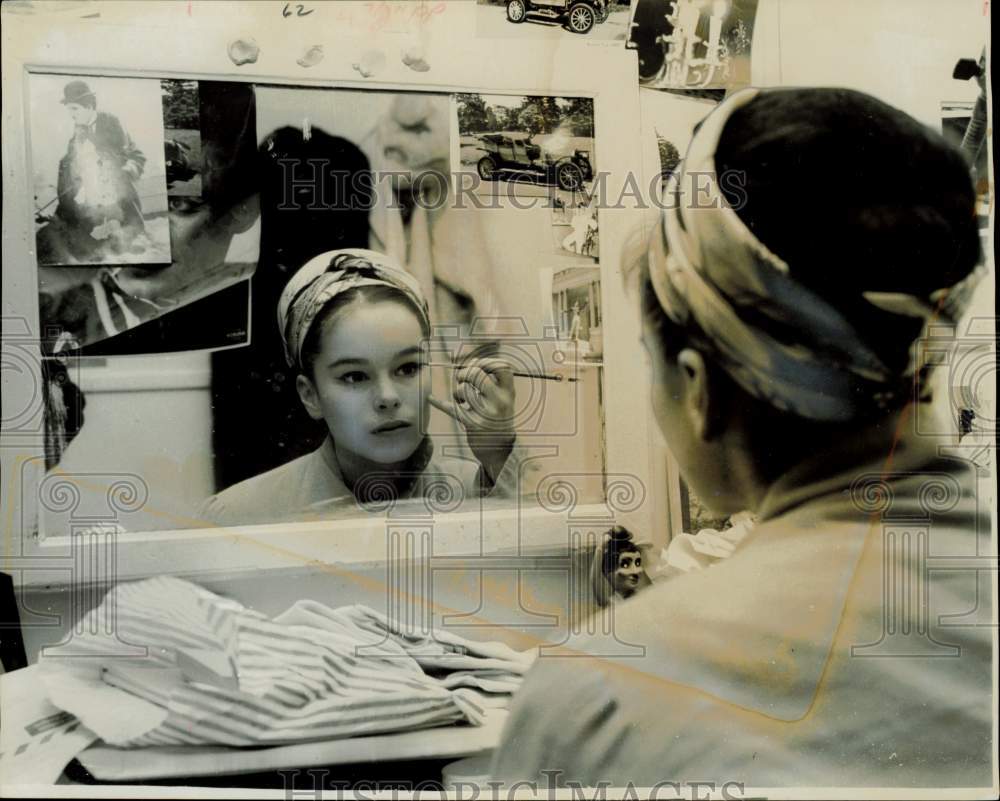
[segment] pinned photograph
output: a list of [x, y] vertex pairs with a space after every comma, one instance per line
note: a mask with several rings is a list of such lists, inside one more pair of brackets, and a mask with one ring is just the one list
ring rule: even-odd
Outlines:
[[548, 289], [551, 316], [564, 362], [574, 363], [582, 361], [599, 362], [603, 357], [603, 336], [601, 298], [600, 268], [595, 266], [558, 269], [543, 268], [542, 282]]
[[199, 166], [201, 159], [201, 142], [198, 81], [162, 80], [161, 85], [164, 127], [164, 147], [167, 193], [171, 197], [201, 197], [202, 187]]
[[35, 74], [30, 77], [30, 129], [37, 250], [39, 265], [169, 263], [171, 259], [159, 81], [146, 79], [101, 78]]
[[566, 199], [560, 191], [552, 196], [553, 233], [558, 247], [572, 254], [588, 257], [597, 260], [599, 256], [599, 231], [597, 205], [591, 196], [585, 193], [578, 193], [570, 198]]
[[[115, 129], [111, 112], [95, 118], [97, 131], [116, 130], [127, 145], [128, 160], [92, 143], [86, 132], [72, 138], [67, 155], [58, 155], [62, 135], [31, 139], [37, 187], [48, 187], [55, 212], [37, 230], [39, 317], [53, 350], [85, 348], [88, 355], [118, 355], [229, 347], [245, 343], [249, 337], [249, 279], [257, 266], [260, 236], [254, 91], [250, 85], [205, 81], [181, 89], [188, 100], [197, 100], [197, 108], [182, 115], [159, 79], [93, 78], [77, 81], [60, 76], [32, 76], [32, 134], [44, 127], [38, 101], [66, 91], [82, 96], [83, 85], [98, 98], [130, 98]], [[119, 191], [115, 204], [91, 206], [95, 193]], [[43, 169], [63, 162], [60, 193]], [[168, 155], [172, 141], [185, 143], [183, 167]], [[96, 228], [115, 232], [99, 240], [88, 227], [104, 214]], [[177, 125], [167, 136], [162, 126], [165, 105], [171, 110], [167, 117]], [[141, 159], [140, 181], [131, 181], [132, 174]], [[86, 101], [73, 111], [86, 119]]]
[[570, 194], [587, 192], [596, 174], [594, 158], [594, 115], [592, 99], [535, 96], [459, 94], [457, 101], [461, 170], [476, 172], [482, 182], [476, 192], [488, 196], [493, 192], [493, 182], [514, 184], [510, 191], [520, 196], [547, 196], [553, 187]]
[[624, 41], [628, 33], [630, 0], [478, 0], [477, 17], [477, 34], [482, 37], [498, 37], [513, 36], [538, 39], [585, 36], [589, 39], [609, 41]]
[[638, 50], [640, 85], [660, 89], [700, 92], [733, 89], [750, 85], [750, 59], [757, 0], [636, 0], [627, 47]]
[[526, 223], [531, 212], [548, 214], [554, 254], [584, 257], [588, 262], [599, 257], [597, 209], [592, 200], [597, 171], [594, 155], [594, 117], [592, 98], [572, 97], [460, 94], [455, 99], [459, 137], [457, 173], [467, 173], [467, 178], [460, 178], [485, 207], [495, 202], [518, 210], [518, 216]]
[[460, 144], [459, 153], [459, 171], [475, 172], [477, 178], [472, 182], [473, 190], [481, 199], [501, 196], [539, 199], [535, 206], [547, 205], [551, 210], [554, 241], [557, 250], [564, 249], [576, 254], [597, 258], [597, 231], [596, 208], [591, 208], [591, 195], [596, 172], [593, 150], [594, 141], [593, 102], [588, 98], [572, 98], [463, 94], [456, 97]]
[[650, 199], [659, 197], [668, 178], [679, 168], [688, 148], [696, 125], [710, 113], [716, 104], [711, 102], [667, 92], [642, 89], [640, 93], [643, 182], [643, 190], [648, 191]]
[[955, 81], [966, 82], [967, 88], [959, 93], [967, 96], [963, 99], [946, 100], [941, 102], [941, 129], [944, 137], [963, 152], [971, 166], [973, 179], [977, 193], [977, 213], [981, 228], [988, 228], [991, 187], [988, 159], [988, 148], [984, 146], [987, 138], [988, 125], [986, 80], [987, 72], [985, 47], [978, 60], [970, 58], [959, 59], [953, 70], [952, 77]]

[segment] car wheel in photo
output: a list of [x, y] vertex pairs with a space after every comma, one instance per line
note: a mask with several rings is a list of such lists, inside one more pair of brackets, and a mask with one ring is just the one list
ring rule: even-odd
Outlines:
[[496, 165], [492, 158], [487, 155], [479, 160], [477, 166], [477, 170], [480, 178], [487, 181], [495, 180], [496, 176]]
[[583, 2], [579, 2], [570, 7], [568, 18], [568, 26], [574, 33], [583, 34], [589, 33], [595, 23], [595, 15], [591, 6]]
[[572, 163], [568, 162], [559, 165], [556, 169], [556, 181], [559, 188], [568, 191], [575, 191], [581, 188], [583, 183], [583, 174], [579, 167]]
[[507, 4], [507, 20], [514, 23], [520, 23], [524, 21], [526, 10], [524, 0], [510, 0]]

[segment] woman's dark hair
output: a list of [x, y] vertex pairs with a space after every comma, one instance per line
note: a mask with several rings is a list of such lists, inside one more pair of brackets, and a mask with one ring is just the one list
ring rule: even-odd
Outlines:
[[[723, 190], [739, 216], [761, 242], [788, 264], [791, 276], [829, 301], [849, 320], [890, 369], [902, 374], [909, 362], [911, 345], [922, 330], [922, 321], [875, 308], [862, 297], [862, 292], [902, 292], [928, 299], [933, 291], [956, 284], [973, 270], [981, 257], [974, 191], [965, 159], [940, 136], [904, 113], [866, 94], [847, 89], [790, 89], [763, 93], [732, 113], [722, 133], [714, 158], [719, 176], [730, 170], [741, 177], [742, 193]], [[646, 276], [642, 279], [643, 311], [656, 330], [666, 354], [673, 354], [687, 342], [696, 346], [705, 340], [698, 330], [678, 331], [661, 311]]]
[[301, 357], [301, 372], [310, 379], [314, 379], [314, 365], [322, 346], [321, 337], [326, 324], [340, 311], [353, 304], [361, 302], [370, 304], [387, 301], [399, 302], [406, 306], [420, 320], [424, 335], [429, 336], [429, 332], [423, 322], [422, 317], [406, 294], [397, 288], [387, 285], [365, 285], [348, 290], [332, 298], [319, 312], [310, 327], [302, 346]]

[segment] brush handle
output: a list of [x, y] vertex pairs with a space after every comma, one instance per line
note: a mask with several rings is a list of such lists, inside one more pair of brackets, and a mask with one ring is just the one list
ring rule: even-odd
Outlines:
[[[578, 382], [579, 379], [572, 377], [566, 377], [561, 374], [554, 374], [534, 373], [519, 371], [511, 371], [513, 376], [561, 382]], [[439, 367], [455, 369], [461, 369], [464, 365], [449, 363], [444, 363], [424, 362], [425, 365], [431, 367]]]

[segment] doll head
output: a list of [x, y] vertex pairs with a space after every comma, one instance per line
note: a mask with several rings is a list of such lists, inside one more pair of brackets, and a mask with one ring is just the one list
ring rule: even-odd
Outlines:
[[615, 594], [623, 598], [628, 598], [642, 586], [645, 574], [643, 564], [642, 552], [628, 531], [617, 525], [610, 532], [602, 554], [602, 573], [610, 584]]

